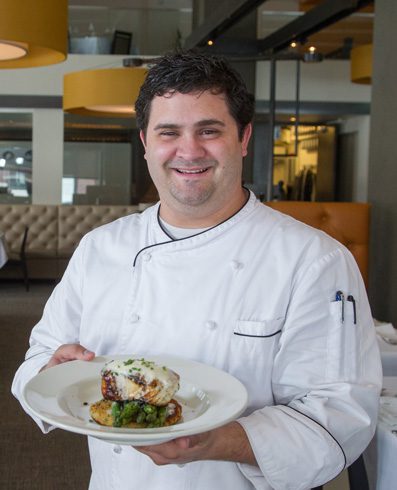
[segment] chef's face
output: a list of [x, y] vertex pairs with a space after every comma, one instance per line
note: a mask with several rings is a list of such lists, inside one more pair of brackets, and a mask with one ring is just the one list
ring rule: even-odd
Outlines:
[[150, 174], [159, 193], [161, 204], [160, 215], [171, 224], [188, 227], [211, 226], [227, 218], [236, 212], [245, 203], [245, 194], [241, 184], [242, 174], [242, 159], [247, 153], [247, 147], [251, 132], [251, 125], [247, 125], [240, 140], [236, 122], [230, 114], [223, 94], [214, 94], [209, 91], [185, 94], [177, 92], [156, 97], [152, 100], [149, 120], [146, 134], [141, 133], [141, 138], [145, 148], [145, 154]]

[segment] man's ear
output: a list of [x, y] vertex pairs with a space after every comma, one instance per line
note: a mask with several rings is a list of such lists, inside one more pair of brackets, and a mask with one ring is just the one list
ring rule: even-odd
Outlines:
[[144, 147], [144, 148], [146, 152], [146, 139], [145, 134], [142, 129], [139, 133], [140, 139]]
[[242, 156], [244, 157], [247, 155], [248, 151], [248, 144], [250, 140], [252, 133], [252, 125], [250, 122], [245, 128], [243, 133], [241, 145], [242, 149]]

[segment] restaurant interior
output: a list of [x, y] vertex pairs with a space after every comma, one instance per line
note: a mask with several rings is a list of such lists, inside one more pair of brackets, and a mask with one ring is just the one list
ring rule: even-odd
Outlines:
[[[38, 0], [33, 10], [20, 0], [5, 0], [0, 8], [0, 285], [1, 372], [7, 383], [0, 386], [0, 409], [13, 414], [8, 424], [1, 423], [1, 434], [10, 450], [0, 458], [1, 488], [20, 489], [88, 488], [89, 464], [84, 437], [58, 430], [44, 437], [9, 394], [12, 377], [27, 348], [29, 332], [40, 317], [45, 301], [61, 277], [81, 237], [93, 228], [130, 213], [139, 213], [159, 199], [148, 172], [134, 116], [133, 104], [151, 61], [168, 50], [193, 48], [226, 57], [240, 73], [255, 98], [253, 137], [244, 165], [243, 183], [265, 203], [330, 234], [349, 248], [358, 264], [366, 285], [378, 336], [384, 372], [384, 389], [376, 436], [357, 464], [323, 487], [327, 490], [391, 490], [397, 479], [397, 304], [392, 293], [397, 283], [397, 165], [397, 146], [393, 146], [397, 131], [397, 58], [394, 52], [397, 3], [390, 0], [222, 0], [57, 0]], [[17, 456], [21, 449], [27, 456], [23, 463]]]

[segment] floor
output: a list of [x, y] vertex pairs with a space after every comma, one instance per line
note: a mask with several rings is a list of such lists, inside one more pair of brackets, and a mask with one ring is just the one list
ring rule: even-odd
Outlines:
[[0, 489], [5, 490], [87, 490], [90, 473], [90, 466], [86, 439], [79, 435], [57, 430], [44, 436], [34, 422], [24, 412], [17, 401], [10, 393], [12, 380], [16, 370], [23, 360], [28, 344], [29, 335], [32, 327], [40, 318], [44, 304], [54, 285], [46, 283], [32, 283], [30, 292], [26, 292], [21, 282], [0, 282], [0, 414], [0, 435], [1, 439], [0, 462]]

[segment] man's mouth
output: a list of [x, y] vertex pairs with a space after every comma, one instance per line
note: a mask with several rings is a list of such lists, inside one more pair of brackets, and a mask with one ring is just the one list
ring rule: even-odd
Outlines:
[[197, 174], [201, 174], [206, 172], [207, 170], [208, 172], [209, 167], [205, 168], [199, 169], [183, 169], [175, 168], [175, 170], [179, 173], [188, 175]]

